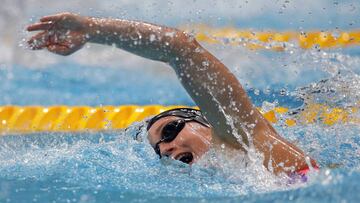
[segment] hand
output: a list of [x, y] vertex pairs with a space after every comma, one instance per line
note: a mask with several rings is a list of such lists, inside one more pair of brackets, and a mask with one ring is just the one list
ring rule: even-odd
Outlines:
[[41, 18], [39, 23], [32, 24], [27, 27], [27, 31], [41, 31], [41, 32], [32, 36], [28, 42], [29, 45], [32, 50], [38, 50], [46, 48], [51, 52], [62, 55], [69, 55], [73, 53], [82, 48], [84, 44], [88, 41], [87, 29], [90, 24], [88, 23], [89, 19], [75, 14], [69, 13], [61, 13], [56, 15], [46, 16]]

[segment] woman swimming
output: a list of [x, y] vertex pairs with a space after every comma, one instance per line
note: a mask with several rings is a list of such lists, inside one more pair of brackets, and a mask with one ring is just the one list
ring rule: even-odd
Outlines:
[[316, 162], [307, 156], [298, 148], [281, 137], [250, 101], [245, 91], [235, 76], [231, 73], [227, 67], [205, 49], [191, 36], [177, 29], [142, 22], [114, 19], [85, 17], [70, 13], [61, 13], [54, 15], [43, 17], [40, 21], [27, 27], [27, 31], [40, 31], [28, 41], [30, 48], [36, 50], [45, 48], [54, 53], [62, 55], [70, 55], [83, 47], [87, 42], [112, 45], [143, 57], [167, 63], [173, 68], [182, 84], [192, 98], [202, 111], [187, 108], [170, 110], [157, 115], [148, 122], [148, 140], [159, 156], [167, 156], [191, 164], [197, 161], [202, 155], [208, 151], [211, 145], [224, 145], [247, 152], [250, 146], [254, 146], [257, 151], [263, 154], [263, 165], [276, 174], [283, 172], [288, 174], [301, 173], [312, 167], [317, 168]]

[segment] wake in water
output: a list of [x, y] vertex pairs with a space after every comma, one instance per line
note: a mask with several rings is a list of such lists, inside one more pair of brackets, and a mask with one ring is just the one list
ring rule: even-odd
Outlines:
[[[66, 198], [74, 194], [79, 200], [81, 195], [91, 198], [105, 191], [116, 191], [118, 196], [144, 196], [148, 198], [161, 197], [218, 198], [226, 198], [230, 197], [241, 198], [254, 195], [265, 195], [264, 199], [273, 199], [284, 198], [288, 201], [290, 197], [283, 194], [295, 194], [295, 198], [300, 201], [305, 201], [312, 190], [316, 194], [312, 197], [323, 199], [324, 191], [330, 190], [334, 195], [354, 197], [340, 188], [346, 188], [359, 180], [360, 160], [358, 155], [360, 151], [359, 126], [351, 123], [340, 123], [330, 126], [325, 125], [320, 121], [312, 123], [300, 123], [294, 127], [288, 127], [281, 122], [275, 126], [281, 135], [298, 145], [313, 157], [318, 160], [323, 169], [318, 173], [310, 174], [309, 182], [289, 185], [287, 177], [283, 176], [276, 177], [267, 171], [262, 165], [262, 156], [252, 152], [247, 155], [227, 149], [212, 149], [197, 163], [190, 167], [180, 162], [167, 159], [159, 160], [146, 138], [146, 133], [144, 129], [135, 140], [137, 130], [142, 123], [133, 124], [127, 131], [119, 131], [99, 133], [46, 133], [23, 136], [19, 135], [8, 135], [0, 139], [0, 182], [5, 182], [17, 190], [1, 190], [7, 191], [8, 196], [15, 196], [19, 194], [32, 193], [31, 189], [25, 188], [21, 185], [35, 184], [35, 188], [53, 193], [63, 193]], [[299, 108], [292, 110], [300, 112], [308, 106], [317, 103], [321, 103], [333, 107], [358, 108], [359, 94], [359, 76], [348, 68], [349, 63], [357, 64], [357, 58], [315, 50], [304, 52], [298, 48], [289, 48], [285, 53], [289, 60], [306, 61], [298, 66], [324, 72], [328, 75], [326, 78], [292, 91], [288, 90], [290, 95], [302, 99], [304, 104]], [[289, 114], [282, 118], [296, 118], [297, 114]], [[329, 170], [328, 166], [335, 166], [338, 168]], [[277, 106], [276, 102], [268, 110]], [[265, 196], [271, 194], [270, 198]]]
[[350, 65], [359, 67], [359, 64], [352, 64], [352, 62], [358, 62], [358, 58], [354, 57], [354, 59], [348, 56], [338, 53], [334, 53], [318, 52], [318, 51], [311, 54], [307, 53], [307, 55], [311, 55], [313, 60], [311, 61], [317, 61], [321, 62], [319, 69], [329, 74], [329, 77], [318, 82], [314, 82], [307, 86], [299, 88], [295, 91], [294, 95], [304, 100], [304, 104], [319, 103], [333, 107], [359, 107], [360, 95], [360, 76], [349, 67]]
[[[210, 150], [199, 162], [191, 167], [181, 162], [164, 158], [160, 161], [146, 139], [134, 140], [131, 130], [102, 133], [80, 133], [74, 134], [50, 133], [36, 134], [24, 136], [12, 135], [6, 136], [1, 139], [0, 150], [0, 180], [32, 180], [36, 183], [56, 181], [62, 188], [50, 188], [52, 192], [64, 190], [82, 189], [99, 190], [115, 190], [120, 192], [171, 197], [227, 197], [245, 195], [254, 192], [265, 192], [283, 190], [287, 187], [285, 178], [276, 177], [266, 170], [255, 156], [252, 161], [246, 160], [245, 156], [238, 151], [229, 151], [225, 149], [220, 151]], [[145, 138], [146, 136], [143, 132], [140, 137]], [[139, 127], [140, 123], [133, 126]]]

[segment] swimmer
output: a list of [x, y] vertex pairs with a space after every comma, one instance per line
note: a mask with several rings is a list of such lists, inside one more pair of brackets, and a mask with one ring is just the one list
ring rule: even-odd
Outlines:
[[65, 56], [73, 53], [80, 49], [87, 43], [95, 43], [115, 46], [119, 48], [140, 56], [169, 64], [174, 70], [178, 78], [186, 90], [201, 110], [183, 108], [166, 111], [150, 119], [147, 126], [149, 142], [160, 157], [166, 156], [189, 164], [193, 164], [208, 151], [211, 145], [217, 146], [221, 145], [241, 150], [246, 153], [250, 147], [254, 146], [257, 151], [263, 154], [263, 164], [267, 169], [275, 174], [284, 173], [288, 174], [303, 173], [312, 168], [317, 168], [316, 161], [305, 155], [302, 150], [282, 138], [251, 102], [244, 89], [237, 79], [224, 64], [199, 44], [194, 37], [177, 29], [141, 22], [117, 19], [86, 17], [70, 13], [62, 13], [58, 14], [42, 17], [39, 22], [28, 26], [27, 31], [39, 31], [27, 41], [31, 49], [36, 50], [46, 49], [51, 52]]

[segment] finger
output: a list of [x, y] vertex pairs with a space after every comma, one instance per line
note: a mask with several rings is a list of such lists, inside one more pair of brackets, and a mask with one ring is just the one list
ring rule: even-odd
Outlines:
[[27, 31], [32, 31], [47, 30], [51, 28], [54, 24], [54, 23], [50, 21], [51, 22], [45, 22], [37, 23], [30, 25], [27, 27]]
[[58, 14], [52, 15], [42, 17], [40, 20], [42, 22], [54, 21], [55, 22], [62, 19], [66, 14], [67, 13], [62, 13]]
[[47, 49], [51, 52], [61, 55], [65, 56], [68, 55], [69, 55], [74, 52], [68, 47], [63, 45], [55, 44], [56, 45], [51, 45], [47, 46]]
[[35, 42], [36, 41], [45, 40], [46, 35], [46, 31], [45, 31], [38, 33], [30, 38], [27, 42], [30, 44]]
[[30, 38], [30, 40], [28, 40], [29, 47], [33, 50], [37, 50], [46, 47], [48, 39], [48, 34], [45, 30], [44, 32], [39, 33]]

